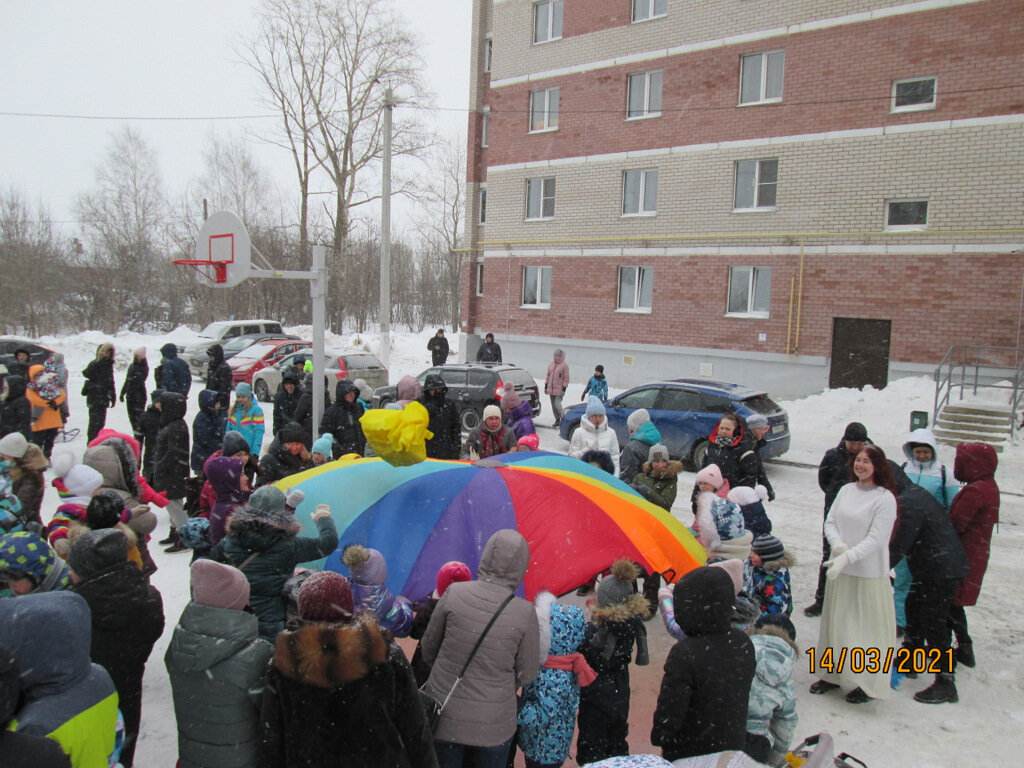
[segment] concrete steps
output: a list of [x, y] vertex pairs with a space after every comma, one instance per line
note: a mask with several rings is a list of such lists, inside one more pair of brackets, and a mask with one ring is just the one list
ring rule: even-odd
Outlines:
[[991, 444], [998, 453], [1010, 443], [1010, 420], [1012, 416], [1008, 407], [995, 404], [951, 404], [945, 406], [937, 418], [933, 429], [936, 439], [940, 444], [955, 445], [961, 442], [983, 442]]

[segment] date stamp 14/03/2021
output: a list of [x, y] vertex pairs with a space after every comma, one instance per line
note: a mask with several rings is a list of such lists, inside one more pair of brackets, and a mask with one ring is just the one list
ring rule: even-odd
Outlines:
[[842, 674], [845, 670], [854, 673], [880, 673], [888, 674], [894, 671], [899, 674], [929, 674], [952, 673], [955, 665], [955, 653], [953, 649], [921, 648], [910, 648], [903, 646], [884, 648], [869, 647], [809, 648], [805, 652], [808, 657], [810, 674]]

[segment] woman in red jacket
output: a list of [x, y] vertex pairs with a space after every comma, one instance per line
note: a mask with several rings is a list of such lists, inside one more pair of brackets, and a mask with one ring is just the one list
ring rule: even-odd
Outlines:
[[955, 593], [948, 623], [957, 641], [956, 660], [968, 668], [976, 665], [964, 607], [976, 605], [988, 562], [993, 526], [998, 523], [999, 489], [993, 477], [998, 463], [995, 449], [987, 443], [960, 443], [957, 447], [954, 468], [954, 478], [966, 484], [954, 498], [950, 510], [950, 518], [966, 551], [971, 571]]

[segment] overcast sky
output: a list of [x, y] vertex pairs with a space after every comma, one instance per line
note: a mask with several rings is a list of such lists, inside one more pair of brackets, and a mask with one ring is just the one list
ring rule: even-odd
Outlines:
[[[71, 2], [52, 0], [0, 0], [0, 113], [143, 117], [195, 117], [253, 115], [268, 113], [258, 103], [256, 78], [232, 51], [231, 42], [245, 37], [255, 26], [258, 0], [140, 0]], [[54, 220], [71, 222], [73, 198], [93, 185], [95, 168], [112, 135], [127, 121], [156, 150], [168, 194], [174, 196], [201, 172], [201, 152], [212, 127], [226, 137], [228, 131], [277, 127], [272, 119], [215, 121], [102, 120], [4, 116], [0, 114], [0, 188], [12, 188], [49, 206]], [[422, 42], [426, 81], [436, 95], [435, 105], [446, 109], [427, 116], [438, 130], [464, 137], [467, 109], [471, 0], [391, 0]], [[290, 193], [296, 182], [286, 152], [269, 145], [256, 143], [254, 150], [260, 163], [272, 171], [276, 184]]]

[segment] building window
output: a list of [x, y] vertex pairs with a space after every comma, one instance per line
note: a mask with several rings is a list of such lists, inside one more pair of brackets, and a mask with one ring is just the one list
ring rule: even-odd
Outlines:
[[480, 187], [479, 204], [479, 222], [481, 225], [486, 223], [487, 190], [485, 186]]
[[782, 98], [784, 62], [784, 50], [777, 50], [741, 56], [740, 105], [780, 102]]
[[527, 179], [527, 197], [526, 220], [537, 220], [550, 219], [554, 217], [555, 203], [555, 177]]
[[493, 38], [489, 33], [485, 40], [484, 72], [487, 73], [491, 72], [492, 67], [493, 47]]
[[653, 117], [661, 115], [662, 99], [662, 71], [658, 70], [633, 74], [629, 76], [628, 85], [627, 119]]
[[489, 144], [489, 131], [490, 113], [489, 108], [485, 108], [482, 114], [481, 129], [481, 147], [486, 148]]
[[652, 306], [653, 280], [653, 267], [619, 267], [618, 304], [618, 310], [650, 313]]
[[731, 315], [762, 317], [769, 317], [771, 278], [771, 268], [760, 267], [736, 266], [730, 268], [728, 303], [727, 313]]
[[641, 21], [666, 15], [666, 4], [667, 0], [633, 0], [633, 5], [632, 22]]
[[561, 38], [562, 34], [563, 0], [542, 0], [534, 3], [533, 9], [534, 13], [534, 43], [540, 43]]
[[932, 77], [897, 80], [893, 81], [891, 101], [891, 112], [905, 112], [936, 109], [936, 78]]
[[476, 296], [484, 296], [483, 292], [484, 284], [483, 280], [484, 276], [484, 265], [481, 261], [476, 264]]
[[623, 193], [622, 216], [648, 216], [655, 215], [657, 207], [658, 169], [643, 169], [641, 170], [626, 170], [623, 175]]
[[551, 273], [551, 266], [540, 267], [526, 266], [523, 270], [523, 282], [522, 305], [539, 308], [546, 308], [550, 306]]
[[555, 87], [530, 92], [530, 132], [538, 132], [558, 129], [559, 96], [559, 88]]
[[737, 161], [735, 167], [734, 210], [774, 209], [776, 202], [776, 194], [778, 163], [777, 159], [749, 160]]
[[891, 200], [887, 202], [886, 230], [921, 230], [927, 228], [928, 208], [928, 200]]

